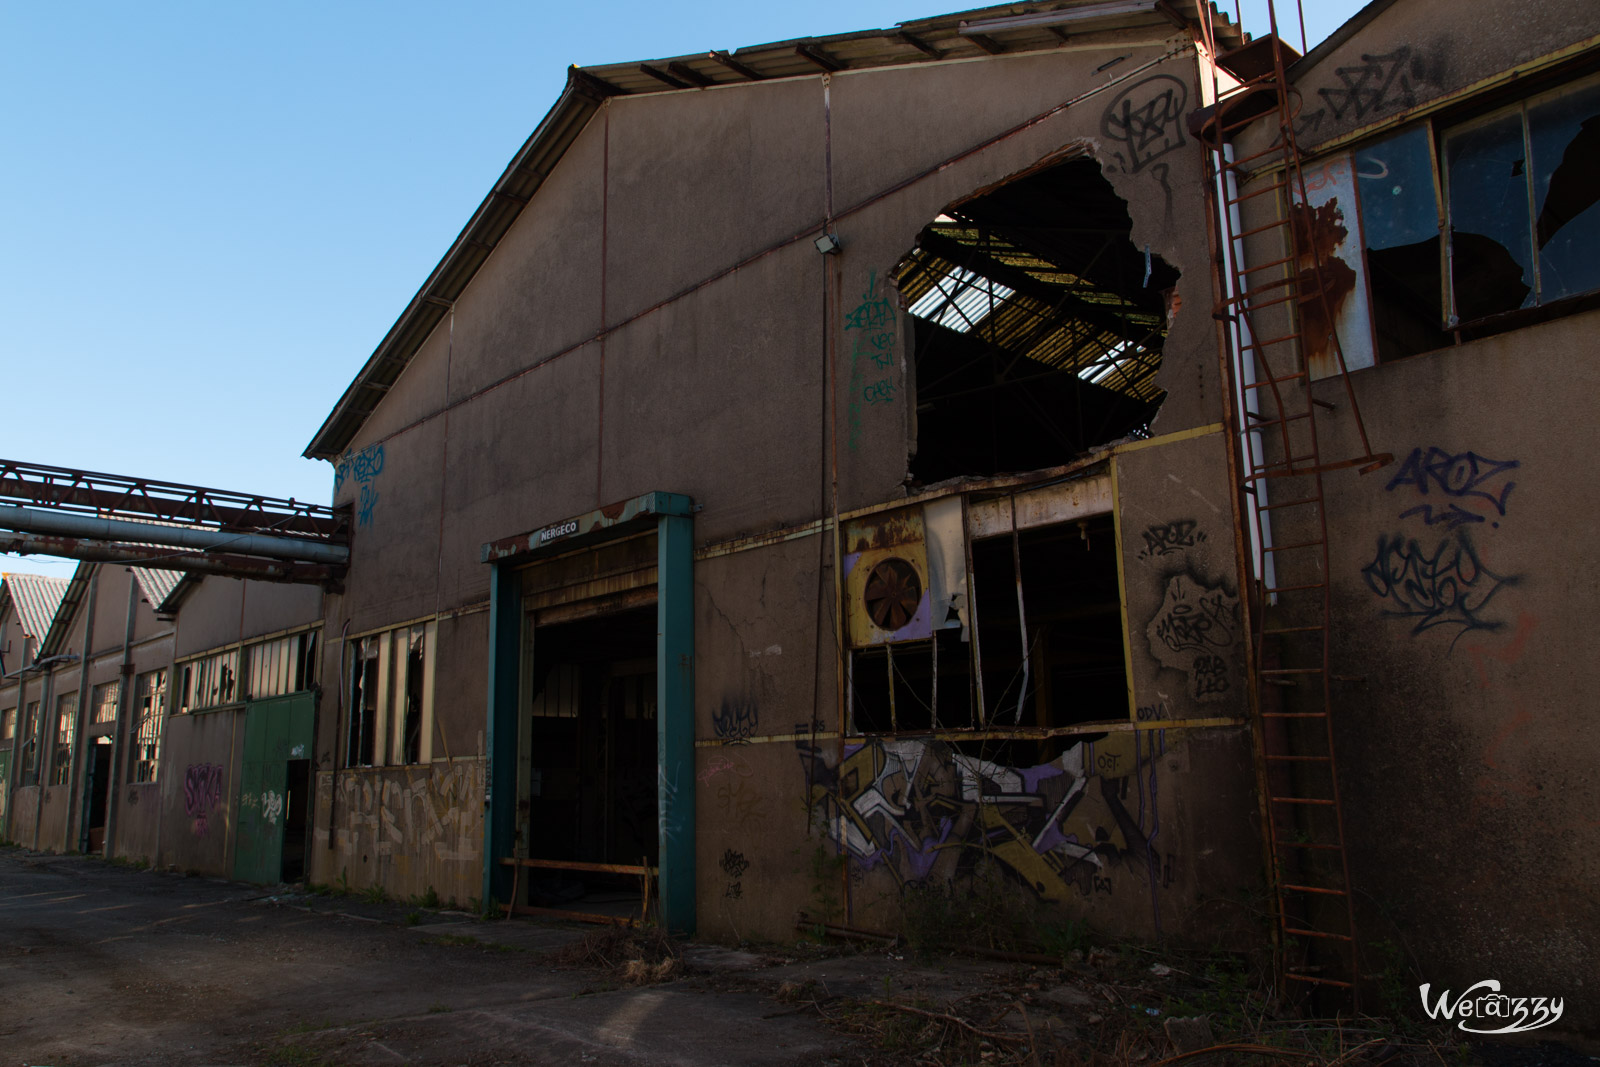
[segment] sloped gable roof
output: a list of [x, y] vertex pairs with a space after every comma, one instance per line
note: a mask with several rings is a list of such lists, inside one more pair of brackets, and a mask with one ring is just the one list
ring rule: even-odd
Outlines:
[[6, 596], [0, 599], [1, 611], [7, 598], [14, 607], [24, 634], [41, 641], [50, 628], [57, 610], [70, 583], [70, 579], [25, 573], [7, 572], [0, 575], [0, 583]]
[[[661, 60], [568, 68], [568, 82], [560, 97], [499, 178], [448, 251], [352, 381], [302, 454], [309, 458], [336, 461], [531, 200], [536, 191], [607, 97], [700, 89], [841, 71], [996, 57], [1057, 48], [1075, 35], [1108, 31], [1165, 28], [1173, 33], [1200, 20], [1203, 0], [1039, 0], [902, 22], [891, 28], [806, 38]], [[1236, 47], [1247, 38], [1213, 2], [1208, 5], [1220, 48]], [[1073, 19], [1066, 27], [1027, 22], [1026, 16], [1057, 13]]]

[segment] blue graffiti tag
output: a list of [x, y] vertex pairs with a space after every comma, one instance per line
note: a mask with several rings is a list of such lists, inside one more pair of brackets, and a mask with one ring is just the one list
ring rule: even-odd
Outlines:
[[383, 444], [379, 443], [343, 457], [335, 467], [335, 497], [347, 478], [355, 481], [360, 486], [357, 513], [358, 525], [363, 527], [371, 524], [375, 507], [379, 496], [373, 482], [383, 472], [385, 455]]

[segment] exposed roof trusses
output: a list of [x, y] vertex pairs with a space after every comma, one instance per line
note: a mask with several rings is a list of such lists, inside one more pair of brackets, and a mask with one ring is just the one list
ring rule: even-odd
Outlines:
[[[605, 98], [645, 93], [690, 92], [776, 79], [1041, 51], [1098, 39], [1111, 46], [1128, 39], [1128, 30], [1149, 34], [1180, 33], [1199, 19], [1202, 0], [1068, 0], [1005, 5], [904, 22], [891, 28], [793, 40], [659, 60], [570, 68], [564, 92], [499, 178], [444, 257], [363, 366], [305, 450], [307, 457], [335, 460], [348, 448], [358, 431], [506, 233]], [[1210, 11], [1221, 47], [1237, 46], [1245, 38], [1213, 4]], [[1032, 15], [1044, 15], [1044, 22], [1015, 23]]]

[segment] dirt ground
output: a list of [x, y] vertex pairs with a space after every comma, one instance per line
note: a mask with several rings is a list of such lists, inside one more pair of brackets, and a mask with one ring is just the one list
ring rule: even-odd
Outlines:
[[808, 942], [740, 950], [553, 922], [493, 921], [411, 905], [139, 870], [90, 859], [0, 849], [0, 1067], [120, 1064], [378, 1065], [619, 1064], [1212, 1064], [1511, 1063], [1556, 1067], [1600, 1062], [1561, 1048], [1468, 1049], [1447, 1034], [1277, 1016], [1240, 968], [1127, 946], [1074, 952], [1057, 967], [955, 956], [920, 961], [892, 944]]

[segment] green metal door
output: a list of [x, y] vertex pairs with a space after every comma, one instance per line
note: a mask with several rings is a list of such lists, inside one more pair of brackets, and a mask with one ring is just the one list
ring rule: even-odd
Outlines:
[[292, 759], [309, 759], [313, 747], [314, 709], [312, 693], [301, 693], [252, 703], [247, 706], [242, 766], [239, 783], [237, 835], [233, 876], [237, 880], [266, 884], [281, 882], [284, 828], [288, 811], [288, 762]]

